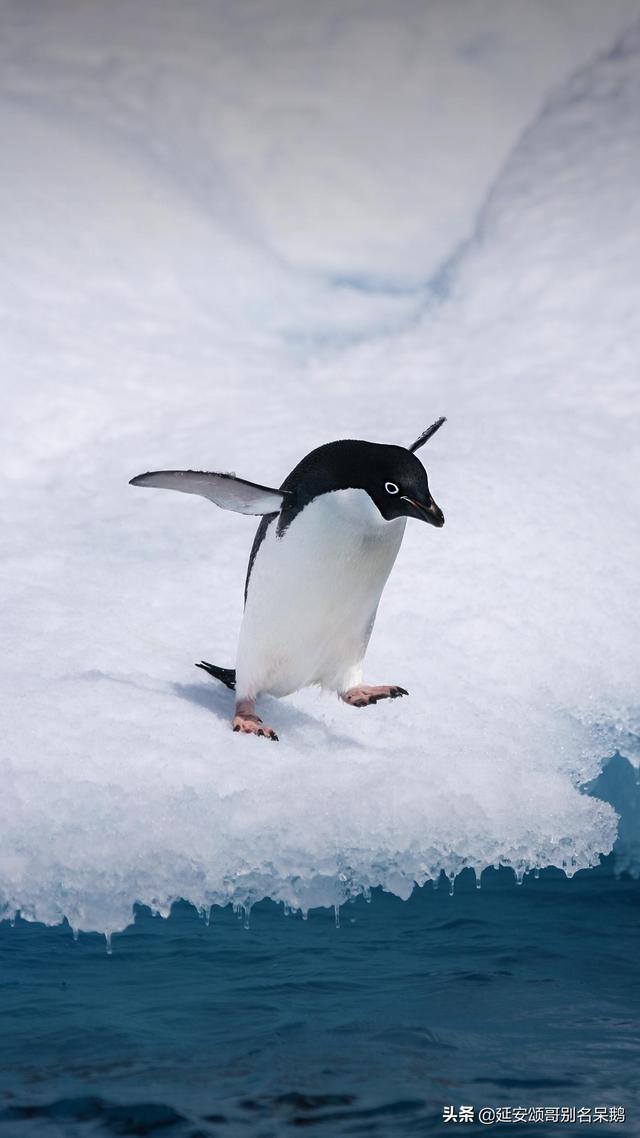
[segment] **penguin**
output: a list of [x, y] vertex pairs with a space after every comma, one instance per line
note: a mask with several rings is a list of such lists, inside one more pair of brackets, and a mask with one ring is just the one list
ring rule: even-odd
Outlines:
[[445, 517], [430, 493], [427, 473], [416, 453], [447, 421], [441, 416], [408, 447], [356, 440], [341, 440], [324, 444], [307, 454], [276, 489], [238, 478], [234, 474], [175, 470], [148, 472], [132, 478], [130, 485], [175, 490], [204, 497], [224, 509], [261, 517], [250, 553], [244, 592], [245, 604], [234, 670], [203, 662], [196, 664], [236, 693], [233, 731], [278, 740], [275, 730], [263, 723], [256, 710], [256, 699], [264, 693], [280, 698], [313, 684], [338, 695], [347, 705], [358, 708], [409, 695], [399, 684], [371, 686], [362, 682], [362, 666], [381, 596], [400, 547], [408, 517], [442, 528]]

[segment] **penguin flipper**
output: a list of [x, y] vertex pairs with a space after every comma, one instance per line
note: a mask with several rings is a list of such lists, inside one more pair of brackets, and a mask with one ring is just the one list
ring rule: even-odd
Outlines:
[[202, 496], [224, 509], [250, 515], [263, 515], [280, 511], [289, 492], [270, 488], [241, 479], [232, 474], [194, 471], [156, 471], [142, 474], [131, 479], [129, 485], [157, 488], [164, 488]]
[[231, 690], [235, 690], [236, 684], [236, 673], [234, 669], [229, 669], [216, 666], [204, 661], [194, 665], [201, 668], [220, 681]]
[[442, 416], [431, 425], [407, 448], [410, 452], [414, 453], [428, 441], [440, 428], [446, 421], [446, 416]]

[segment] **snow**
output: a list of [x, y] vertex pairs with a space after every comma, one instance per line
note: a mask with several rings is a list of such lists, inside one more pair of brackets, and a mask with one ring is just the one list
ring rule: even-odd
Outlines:
[[[164, 912], [180, 895], [202, 907], [270, 896], [295, 907], [333, 905], [378, 883], [406, 898], [415, 882], [486, 865], [586, 867], [613, 846], [618, 821], [612, 807], [579, 791], [614, 750], [638, 761], [638, 307], [640, 43], [638, 2], [529, 4], [452, 4], [358, 4], [136, 4], [47, 4], [4, 3], [0, 108], [3, 155], [0, 303], [5, 414], [0, 425], [3, 605], [0, 905], [34, 919], [111, 932], [127, 924], [136, 900]], [[368, 658], [368, 679], [405, 685], [412, 697], [358, 712], [312, 690], [263, 705], [282, 742], [237, 738], [230, 730], [231, 694], [192, 668], [202, 658], [233, 666], [253, 523], [187, 496], [131, 489], [128, 478], [151, 468], [215, 469], [276, 486], [308, 449], [336, 437], [409, 443], [440, 413], [449, 421], [421, 453], [448, 523], [442, 531], [411, 523], [383, 599]]]

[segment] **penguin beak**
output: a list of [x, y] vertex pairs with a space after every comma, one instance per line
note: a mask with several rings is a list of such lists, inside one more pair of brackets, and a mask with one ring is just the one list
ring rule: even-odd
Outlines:
[[432, 499], [426, 504], [405, 496], [401, 499], [408, 505], [404, 512], [407, 516], [416, 518], [422, 520], [439, 528], [444, 525], [445, 519], [441, 510]]

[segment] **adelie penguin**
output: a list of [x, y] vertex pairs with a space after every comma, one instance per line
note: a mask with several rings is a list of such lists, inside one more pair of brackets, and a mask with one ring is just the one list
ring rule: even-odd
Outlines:
[[171, 489], [203, 496], [224, 509], [262, 517], [251, 550], [245, 586], [245, 605], [234, 671], [203, 662], [198, 665], [237, 693], [232, 730], [277, 739], [278, 735], [257, 716], [256, 701], [261, 694], [283, 697], [311, 684], [336, 693], [347, 705], [362, 707], [409, 694], [398, 684], [371, 686], [362, 683], [362, 665], [383, 589], [401, 545], [407, 517], [441, 528], [445, 518], [430, 494], [427, 472], [415, 452], [429, 440], [446, 420], [440, 417], [409, 448], [348, 439], [320, 446], [305, 456], [276, 490], [226, 474], [188, 471], [152, 471], [131, 479], [131, 485]]

